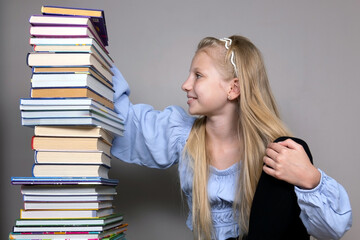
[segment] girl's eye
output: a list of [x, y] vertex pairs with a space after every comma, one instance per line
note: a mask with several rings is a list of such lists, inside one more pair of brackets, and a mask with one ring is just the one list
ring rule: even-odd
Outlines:
[[198, 79], [203, 76], [200, 75], [202, 74], [197, 73], [195, 75], [197, 80]]

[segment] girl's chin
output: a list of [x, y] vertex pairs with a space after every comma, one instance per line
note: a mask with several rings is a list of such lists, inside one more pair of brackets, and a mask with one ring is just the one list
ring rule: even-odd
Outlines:
[[196, 114], [193, 109], [192, 110], [189, 106], [188, 111], [188, 113], [191, 115], [196, 115]]
[[191, 115], [197, 115], [195, 116], [203, 115], [201, 113], [193, 109], [192, 110], [189, 106], [188, 111], [188, 113]]

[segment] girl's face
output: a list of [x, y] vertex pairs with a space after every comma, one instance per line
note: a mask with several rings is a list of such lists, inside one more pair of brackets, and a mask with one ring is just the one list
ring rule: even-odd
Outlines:
[[208, 117], [220, 114], [224, 111], [224, 107], [228, 102], [227, 98], [229, 87], [229, 83], [225, 81], [224, 76], [220, 73], [219, 68], [214, 59], [205, 51], [200, 51], [193, 58], [188, 79], [183, 83], [182, 88], [187, 94], [189, 110], [188, 110], [191, 115], [203, 115]]

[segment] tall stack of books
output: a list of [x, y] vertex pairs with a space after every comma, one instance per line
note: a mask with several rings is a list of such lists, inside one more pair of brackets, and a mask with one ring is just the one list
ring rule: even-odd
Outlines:
[[41, 8], [42, 15], [34, 15], [30, 17], [30, 44], [35, 50], [27, 55], [27, 63], [32, 69], [30, 98], [20, 99], [22, 125], [34, 127], [34, 135], [31, 141], [31, 146], [34, 151], [34, 164], [32, 170], [32, 177], [11, 177], [12, 184], [21, 186], [24, 203], [9, 239], [43, 239], [110, 240], [124, 239], [127, 224], [123, 222], [123, 215], [115, 212], [112, 202], [116, 193], [117, 180], [108, 178], [111, 165], [110, 147], [114, 136], [123, 134], [123, 122], [114, 111], [112, 75], [111, 69], [113, 62], [106, 48], [108, 41], [104, 12], [100, 10], [47, 6]]

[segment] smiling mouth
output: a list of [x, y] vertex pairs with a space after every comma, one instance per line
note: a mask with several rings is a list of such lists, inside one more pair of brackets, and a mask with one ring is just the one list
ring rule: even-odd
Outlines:
[[188, 99], [187, 104], [191, 104], [191, 102], [192, 102], [197, 98], [193, 97], [188, 97]]

